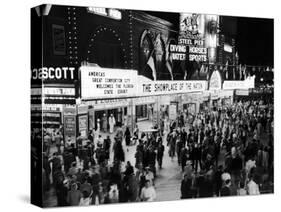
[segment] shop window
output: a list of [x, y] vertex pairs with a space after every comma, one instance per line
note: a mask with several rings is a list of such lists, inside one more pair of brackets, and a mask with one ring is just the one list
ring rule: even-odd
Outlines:
[[43, 112], [43, 124], [45, 128], [51, 128], [58, 129], [61, 124], [61, 113], [59, 112], [47, 111], [49, 112]]
[[162, 120], [163, 118], [163, 120], [167, 117], [169, 116], [169, 105], [161, 105], [160, 110], [160, 114]]
[[188, 104], [183, 104], [183, 110], [187, 112], [189, 114], [195, 115], [196, 113], [196, 104], [192, 103], [186, 103]]
[[99, 110], [95, 111], [95, 126], [97, 126], [98, 119], [99, 119], [101, 127], [101, 128], [103, 131], [107, 131], [109, 129], [109, 125], [108, 120], [111, 114], [113, 114], [114, 117], [116, 122], [116, 126], [120, 126], [121, 127], [123, 123], [124, 116], [128, 115], [127, 114], [127, 107], [119, 107], [121, 108], [116, 108], [105, 110]]
[[146, 105], [137, 105], [136, 108], [136, 115], [138, 120], [141, 119], [147, 119], [148, 117], [148, 106]]
[[124, 116], [128, 115], [127, 114], [127, 107], [124, 107]]

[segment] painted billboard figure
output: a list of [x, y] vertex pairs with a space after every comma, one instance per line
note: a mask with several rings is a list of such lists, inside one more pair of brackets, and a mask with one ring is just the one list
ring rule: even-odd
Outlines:
[[184, 31], [188, 34], [196, 35], [200, 32], [198, 32], [199, 28], [198, 30], [199, 25], [198, 20], [199, 14], [192, 14], [191, 16], [187, 16], [182, 22], [181, 25], [182, 31]]

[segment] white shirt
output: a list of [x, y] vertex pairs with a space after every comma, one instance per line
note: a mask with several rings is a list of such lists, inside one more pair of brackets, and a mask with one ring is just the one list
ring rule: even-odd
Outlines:
[[238, 195], [241, 196], [247, 195], [247, 191], [244, 189], [239, 189], [238, 191]]
[[109, 124], [111, 125], [115, 125], [116, 121], [115, 123], [115, 118], [113, 117], [109, 117]]
[[144, 200], [145, 201], [154, 201], [156, 198], [156, 192], [153, 186], [147, 188], [146, 187], [142, 188], [140, 198]]
[[256, 162], [257, 161], [249, 160], [246, 162], [245, 169], [248, 174], [250, 172], [252, 168], [256, 167]]
[[88, 198], [84, 198], [86, 199], [82, 198], [80, 199], [79, 206], [87, 206], [91, 204], [91, 200], [92, 200], [89, 196]]
[[256, 195], [260, 194], [258, 185], [252, 180], [247, 184], [247, 188], [249, 195]]

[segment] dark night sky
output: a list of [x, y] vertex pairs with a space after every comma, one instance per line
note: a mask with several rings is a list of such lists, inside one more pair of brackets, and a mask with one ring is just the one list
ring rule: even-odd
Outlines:
[[168, 21], [174, 25], [174, 29], [177, 30], [179, 30], [179, 21], [180, 15], [179, 13], [165, 12], [150, 11], [146, 11], [146, 13], [151, 14], [149, 15], [155, 16]]
[[250, 18], [238, 17], [237, 20], [237, 34], [236, 39], [240, 62], [243, 64], [273, 66], [274, 64], [274, 58], [273, 54], [274, 50], [274, 39], [273, 27], [274, 29], [273, 19]]

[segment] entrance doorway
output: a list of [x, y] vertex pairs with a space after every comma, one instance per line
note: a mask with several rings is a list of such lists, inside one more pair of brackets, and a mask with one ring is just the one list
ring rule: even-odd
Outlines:
[[99, 110], [95, 111], [95, 126], [97, 126], [97, 123], [100, 122], [100, 127], [103, 132], [108, 132], [109, 128], [109, 124], [108, 120], [111, 114], [112, 114], [115, 119], [116, 125], [114, 126], [121, 127], [122, 127], [124, 123], [124, 117], [127, 116], [127, 107], [122, 107], [118, 108], [114, 108], [106, 110]]

